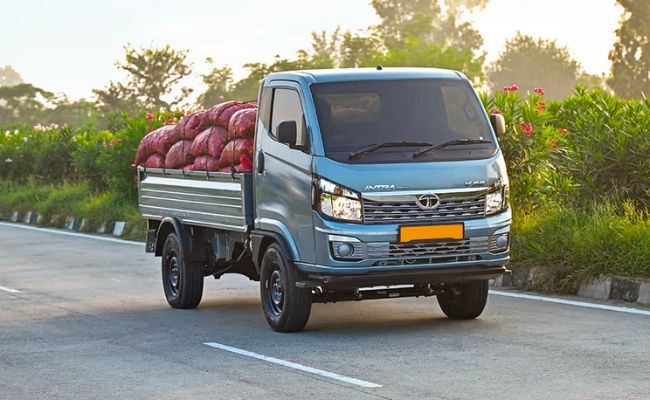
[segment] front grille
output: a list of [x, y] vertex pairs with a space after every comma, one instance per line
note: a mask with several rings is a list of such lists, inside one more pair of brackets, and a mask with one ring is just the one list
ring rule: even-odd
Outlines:
[[418, 196], [413, 196], [411, 200], [405, 200], [402, 195], [399, 201], [390, 201], [384, 200], [380, 201], [365, 199], [363, 201], [364, 219], [365, 224], [414, 223], [422, 223], [449, 220], [461, 220], [485, 217], [485, 193], [478, 194], [474, 193], [470, 195], [454, 194], [444, 197], [440, 196], [440, 203], [434, 210], [423, 210], [418, 206], [416, 201]]
[[475, 238], [449, 241], [435, 242], [409, 243], [367, 243], [367, 257], [370, 259], [428, 259], [434, 257], [441, 257], [485, 253], [489, 251], [489, 241], [488, 237], [477, 237]]

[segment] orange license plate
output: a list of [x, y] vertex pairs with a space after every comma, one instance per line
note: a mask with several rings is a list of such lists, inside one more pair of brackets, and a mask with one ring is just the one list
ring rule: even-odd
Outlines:
[[464, 238], [464, 224], [448, 224], [444, 225], [407, 226], [399, 227], [399, 242], [407, 242], [425, 240], [435, 240], [450, 239], [459, 240]]

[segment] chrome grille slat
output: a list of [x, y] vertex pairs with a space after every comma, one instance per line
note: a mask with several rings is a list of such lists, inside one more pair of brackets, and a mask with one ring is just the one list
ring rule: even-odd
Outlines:
[[492, 240], [485, 237], [479, 237], [475, 238], [439, 242], [405, 243], [369, 243], [366, 254], [369, 259], [395, 259], [399, 260], [414, 259], [425, 259], [441, 257], [458, 256], [463, 256], [488, 252], [490, 244]]
[[404, 196], [395, 195], [401, 199], [393, 202], [386, 200], [378, 201], [367, 199], [363, 199], [363, 204], [365, 223], [369, 224], [388, 223], [401, 223], [450, 220], [455, 219], [466, 219], [481, 218], [485, 216], [485, 194], [476, 195], [475, 193], [466, 197], [455, 193], [447, 197], [441, 197], [440, 202], [437, 208], [432, 210], [424, 210], [419, 207], [416, 202], [417, 196], [414, 196], [412, 201], [405, 201]]

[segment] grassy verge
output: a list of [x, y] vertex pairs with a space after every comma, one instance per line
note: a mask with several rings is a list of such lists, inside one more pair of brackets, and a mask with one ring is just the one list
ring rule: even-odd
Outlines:
[[586, 279], [603, 274], [636, 277], [650, 277], [650, 222], [647, 215], [634, 210], [631, 205], [626, 205], [621, 209], [608, 204], [604, 204], [585, 209], [554, 207], [538, 213], [517, 212], [513, 223], [512, 266], [537, 266], [537, 276], [533, 284], [534, 288], [569, 293], [575, 292], [579, 284]]
[[112, 192], [92, 193], [85, 183], [66, 184], [55, 186], [46, 186], [34, 184], [20, 185], [0, 181], [0, 212], [7, 217], [12, 211], [36, 211], [43, 215], [42, 225], [62, 227], [67, 216], [86, 218], [88, 222], [81, 231], [90, 232], [95, 232], [99, 225], [108, 221], [127, 221], [127, 226], [124, 238], [134, 240], [143, 240], [146, 227], [146, 223], [139, 213], [136, 205], [123, 199], [120, 195]]

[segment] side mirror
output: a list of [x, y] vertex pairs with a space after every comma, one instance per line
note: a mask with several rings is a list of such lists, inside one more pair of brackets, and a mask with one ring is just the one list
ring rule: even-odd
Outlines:
[[278, 124], [277, 130], [277, 140], [281, 143], [288, 145], [292, 149], [296, 147], [297, 141], [297, 126], [296, 121], [283, 121]]
[[499, 114], [491, 114], [490, 117], [490, 122], [497, 137], [499, 137], [504, 134], [505, 134], [506, 130], [506, 124], [503, 115]]

